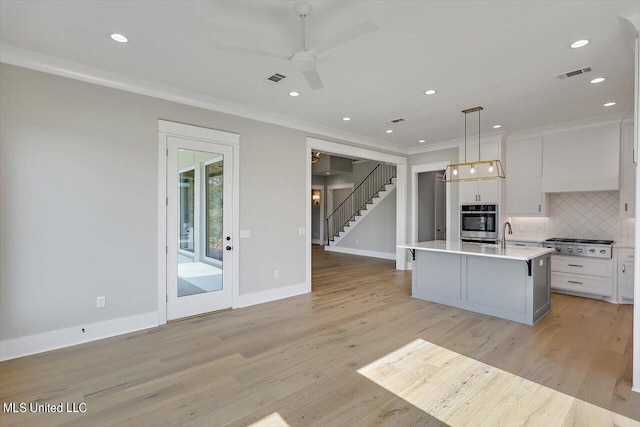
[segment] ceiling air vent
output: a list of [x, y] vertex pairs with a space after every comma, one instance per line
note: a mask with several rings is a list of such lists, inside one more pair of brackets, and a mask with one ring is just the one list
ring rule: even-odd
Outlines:
[[286, 78], [286, 76], [278, 73], [275, 73], [275, 74], [267, 78], [267, 81], [271, 83], [277, 83]]
[[583, 68], [564, 73], [557, 75], [556, 77], [561, 80], [567, 78], [572, 77], [586, 73], [590, 72], [592, 71], [591, 67], [587, 67]]
[[398, 119], [391, 120], [387, 123], [395, 124], [400, 123], [405, 121], [406, 120], [402, 118], [398, 118]]

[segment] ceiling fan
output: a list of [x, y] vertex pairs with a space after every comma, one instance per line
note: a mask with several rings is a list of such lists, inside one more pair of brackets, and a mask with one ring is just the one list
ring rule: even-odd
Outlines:
[[289, 61], [295, 69], [302, 71], [304, 77], [312, 90], [322, 89], [324, 85], [316, 68], [317, 59], [323, 56], [333, 49], [354, 39], [378, 28], [376, 24], [369, 20], [363, 22], [348, 29], [309, 49], [306, 46], [305, 20], [311, 13], [313, 9], [310, 3], [306, 2], [298, 2], [293, 5], [294, 12], [301, 18], [301, 37], [300, 48], [291, 55], [284, 54], [242, 47], [220, 44], [216, 45], [221, 49], [232, 51], [265, 56]]

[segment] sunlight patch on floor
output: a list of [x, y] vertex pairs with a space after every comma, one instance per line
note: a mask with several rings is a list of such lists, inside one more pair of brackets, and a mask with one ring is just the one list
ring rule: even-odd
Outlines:
[[418, 339], [358, 370], [360, 374], [441, 421], [453, 427], [472, 424], [480, 425], [583, 426], [640, 426], [639, 422], [486, 364], [421, 339]]
[[278, 412], [275, 412], [249, 425], [249, 427], [290, 427], [288, 423], [284, 420]]

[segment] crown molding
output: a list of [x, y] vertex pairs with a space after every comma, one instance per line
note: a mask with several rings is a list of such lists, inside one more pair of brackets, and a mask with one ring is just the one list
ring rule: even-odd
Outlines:
[[520, 141], [528, 139], [534, 139], [539, 138], [546, 134], [566, 131], [583, 128], [623, 122], [629, 113], [627, 112], [623, 112], [621, 113], [616, 113], [567, 122], [559, 123], [552, 125], [539, 127], [532, 129], [514, 132], [508, 135], [508, 142]]
[[103, 86], [173, 102], [263, 122], [301, 131], [314, 135], [330, 138], [402, 155], [408, 155], [406, 148], [384, 141], [316, 124], [248, 106], [193, 92], [187, 91], [100, 69], [0, 43], [0, 62]]
[[[420, 146], [414, 146], [408, 149], [408, 154], [412, 155], [454, 148], [464, 147], [464, 138], [457, 138], [451, 140]], [[506, 134], [505, 130], [498, 132], [494, 132], [483, 134], [481, 134], [481, 143], [500, 142]], [[474, 144], [478, 139], [468, 138], [467, 139], [468, 144]]]
[[640, 6], [636, 6], [632, 8], [619, 13], [619, 16], [629, 21], [635, 28], [638, 34], [640, 34]]

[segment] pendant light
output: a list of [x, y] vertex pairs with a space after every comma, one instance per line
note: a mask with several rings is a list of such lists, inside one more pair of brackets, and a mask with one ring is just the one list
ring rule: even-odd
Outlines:
[[[504, 169], [499, 159], [481, 160], [480, 127], [480, 113], [484, 108], [479, 106], [461, 111], [465, 114], [464, 163], [457, 163], [448, 165], [445, 170], [442, 180], [444, 182], [459, 182], [489, 180], [505, 178]], [[467, 162], [467, 114], [478, 112], [478, 161]]]

